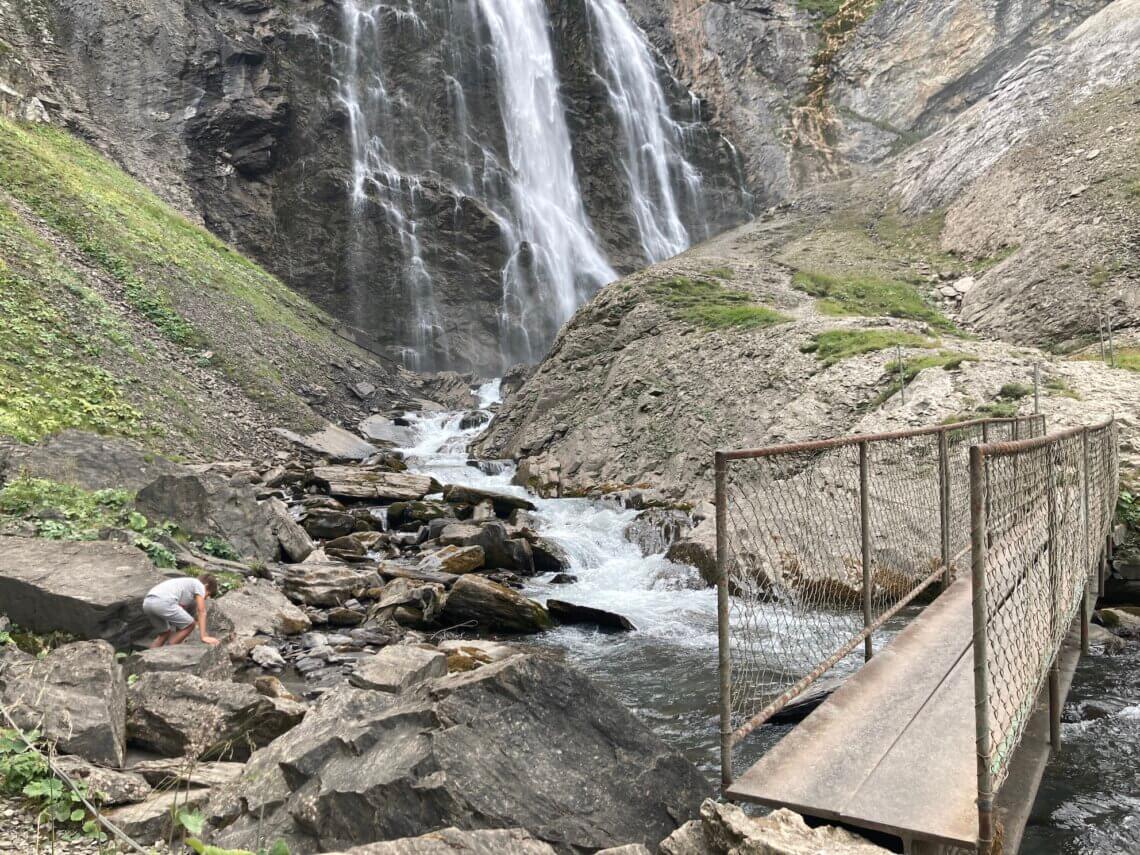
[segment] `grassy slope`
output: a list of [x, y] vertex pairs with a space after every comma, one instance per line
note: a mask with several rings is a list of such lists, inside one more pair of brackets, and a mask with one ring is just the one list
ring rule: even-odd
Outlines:
[[91, 148], [53, 127], [20, 125], [0, 118], [0, 353], [0, 433], [28, 441], [70, 426], [141, 437], [156, 446], [210, 447], [214, 425], [226, 415], [210, 377], [244, 395], [246, 410], [261, 410], [268, 420], [302, 428], [315, 424], [313, 412], [288, 387], [319, 380], [328, 360], [350, 349], [330, 331], [331, 320], [266, 272], [173, 210]]

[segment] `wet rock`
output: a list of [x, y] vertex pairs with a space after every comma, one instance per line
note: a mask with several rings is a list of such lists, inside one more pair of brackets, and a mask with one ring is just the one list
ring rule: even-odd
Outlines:
[[100, 805], [105, 806], [112, 806], [142, 802], [151, 795], [151, 786], [144, 777], [132, 771], [120, 771], [94, 765], [79, 757], [68, 755], [60, 755], [54, 759], [54, 765], [75, 782], [86, 784], [88, 793], [92, 794], [96, 793], [100, 794]]
[[99, 640], [63, 645], [41, 659], [0, 647], [0, 698], [15, 722], [23, 730], [37, 730], [57, 745], [60, 751], [78, 756], [93, 763], [118, 768], [123, 765], [125, 753], [125, 730], [126, 678], [109, 643]]
[[361, 433], [370, 440], [399, 448], [405, 448], [415, 444], [415, 433], [409, 427], [397, 424], [391, 419], [378, 415], [373, 415], [363, 420], [359, 426]]
[[330, 540], [324, 544], [324, 550], [328, 557], [339, 560], [350, 561], [363, 560], [367, 558], [369, 549], [357, 535], [362, 533], [355, 533]]
[[279, 543], [281, 556], [285, 561], [297, 563], [304, 561], [313, 551], [315, 547], [307, 531], [292, 518], [285, 503], [276, 498], [270, 498], [264, 503], [271, 516], [271, 528]]
[[438, 648], [447, 655], [447, 668], [449, 672], [458, 672], [469, 671], [487, 664], [500, 661], [519, 652], [517, 648], [500, 642], [474, 639], [451, 639], [440, 643]]
[[423, 555], [417, 567], [426, 570], [439, 571], [453, 575], [457, 575], [471, 572], [484, 566], [485, 560], [483, 548], [477, 545], [469, 546], [448, 545]]
[[181, 530], [194, 539], [214, 537], [227, 541], [242, 556], [263, 561], [276, 560], [281, 546], [276, 534], [285, 524], [267, 507], [258, 502], [254, 491], [247, 487], [234, 487], [221, 477], [207, 474], [163, 475], [140, 490], [136, 496], [135, 503], [138, 510], [153, 520], [170, 520], [176, 522]]
[[830, 855], [887, 855], [888, 851], [849, 831], [831, 826], [809, 827], [800, 815], [781, 808], [764, 817], [749, 817], [738, 806], [728, 803], [724, 804], [708, 799], [700, 806], [700, 819], [691, 821], [660, 843], [660, 855], [727, 855], [746, 852], [769, 853], [773, 855], [816, 855], [821, 852]]
[[336, 461], [363, 461], [377, 453], [379, 449], [342, 428], [328, 423], [322, 430], [306, 435], [300, 435], [286, 429], [275, 429], [278, 434], [317, 455]]
[[445, 486], [443, 492], [444, 500], [453, 504], [466, 504], [475, 506], [484, 501], [490, 501], [497, 515], [505, 519], [516, 509], [532, 511], [536, 509], [535, 505], [527, 499], [513, 495], [489, 491], [463, 485], [453, 485]]
[[359, 661], [349, 677], [349, 682], [359, 688], [387, 692], [398, 693], [420, 682], [445, 675], [448, 669], [446, 655], [440, 652], [410, 645], [390, 645], [370, 658]]
[[551, 584], [573, 584], [578, 582], [578, 577], [572, 574], [564, 573], [557, 573], [549, 580]]
[[484, 411], [478, 410], [473, 410], [465, 413], [462, 417], [459, 424], [460, 430], [470, 430], [490, 422], [490, 415]]
[[323, 540], [329, 540], [352, 534], [357, 528], [357, 519], [350, 513], [327, 508], [315, 508], [307, 511], [300, 522], [308, 534], [315, 538]]
[[[695, 768], [581, 672], [545, 657], [518, 655], [471, 671], [424, 682], [399, 695], [345, 688], [324, 694], [298, 729], [254, 755], [242, 777], [217, 792], [208, 809], [216, 845], [249, 847], [259, 839], [283, 839], [294, 852], [313, 852], [418, 834], [426, 827], [443, 827], [468, 822], [471, 815], [490, 826], [523, 828], [567, 851], [587, 851], [632, 842], [656, 843], [675, 829], [678, 819], [694, 815], [710, 788]], [[557, 751], [551, 749], [551, 734], [558, 734]]]
[[705, 582], [711, 586], [716, 584], [717, 573], [715, 537], [715, 522], [710, 519], [701, 523], [687, 536], [673, 543], [666, 552], [667, 559], [695, 567]]
[[294, 635], [308, 631], [312, 625], [308, 616], [295, 605], [270, 582], [259, 579], [250, 579], [242, 587], [228, 592], [210, 605], [209, 612], [221, 613], [231, 622], [238, 637], [251, 637], [257, 635]]
[[145, 553], [133, 546], [110, 542], [53, 541], [44, 539], [0, 537], [0, 602], [5, 613], [17, 625], [41, 634], [59, 630], [87, 639], [103, 638], [117, 647], [126, 647], [150, 633], [150, 624], [141, 611], [142, 600], [149, 589], [163, 580]]
[[434, 479], [426, 475], [349, 466], [326, 466], [313, 468], [313, 479], [335, 498], [362, 499], [391, 502], [420, 500], [430, 493], [439, 492], [442, 488]]
[[282, 588], [286, 596], [296, 602], [317, 606], [338, 606], [348, 600], [360, 597], [367, 589], [380, 587], [382, 583], [376, 572], [368, 567], [357, 567], [336, 563], [294, 565], [287, 567], [282, 579]]
[[1125, 650], [1128, 644], [1125, 640], [1109, 630], [1096, 624], [1089, 624], [1089, 639], [1090, 645], [1099, 646], [1105, 655], [1115, 655]]
[[592, 625], [604, 630], [619, 631], [635, 631], [636, 627], [632, 622], [623, 616], [615, 613], [591, 607], [583, 606], [555, 599], [551, 599], [546, 602], [546, 607], [552, 619], [560, 624], [585, 624]]
[[626, 539], [637, 545], [643, 556], [656, 555], [664, 553], [693, 527], [689, 515], [682, 511], [664, 508], [651, 508], [638, 514], [637, 518], [626, 526], [624, 533]]
[[171, 673], [153, 673], [142, 676], [129, 690], [127, 704], [127, 737], [131, 744], [170, 757], [188, 756], [210, 759], [222, 758], [240, 760], [248, 757], [254, 748], [265, 745], [297, 724], [304, 717], [305, 707], [290, 701], [265, 697], [247, 684], [206, 680], [192, 675]]
[[286, 662], [278, 650], [272, 646], [266, 645], [258, 645], [250, 651], [249, 658], [259, 667], [268, 670], [281, 670], [285, 668]]
[[419, 526], [435, 519], [455, 519], [456, 515], [455, 510], [451, 505], [445, 502], [428, 500], [409, 502], [398, 502], [391, 504], [388, 508], [387, 516], [389, 527], [396, 528], [407, 526]]
[[523, 829], [466, 831], [455, 828], [445, 828], [419, 836], [367, 844], [329, 855], [556, 855], [556, 851], [550, 845], [535, 838]]
[[571, 567], [570, 557], [563, 547], [554, 541], [540, 536], [537, 536], [529, 539], [534, 566], [536, 573], [559, 573]]
[[125, 672], [129, 675], [139, 675], [154, 672], [170, 672], [189, 673], [203, 678], [227, 681], [233, 678], [234, 670], [225, 647], [221, 645], [208, 645], [196, 642], [187, 642], [182, 644], [145, 650], [130, 654], [123, 663]]
[[501, 568], [529, 576], [534, 575], [535, 571], [533, 555], [530, 544], [526, 540], [509, 538], [506, 527], [500, 522], [496, 520], [477, 526], [469, 524], [457, 523], [446, 526], [439, 535], [439, 542], [444, 545], [481, 547], [485, 557], [485, 566], [489, 568]]
[[445, 619], [453, 623], [474, 622], [481, 630], [493, 632], [526, 633], [545, 631], [551, 627], [551, 619], [544, 607], [502, 585], [476, 575], [467, 575], [461, 577], [452, 587], [445, 598], [443, 613]]

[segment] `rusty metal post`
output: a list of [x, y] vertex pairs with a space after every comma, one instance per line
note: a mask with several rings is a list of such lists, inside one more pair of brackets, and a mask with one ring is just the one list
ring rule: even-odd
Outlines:
[[1114, 341], [1113, 326], [1113, 317], [1110, 311], [1107, 321], [1107, 326], [1109, 350], [1109, 361], [1110, 367], [1116, 368]]
[[[862, 597], [864, 628], [870, 627], [873, 621], [872, 606], [872, 596], [873, 590], [870, 509], [869, 474], [869, 443], [865, 441], [859, 444], [860, 493], [860, 522], [862, 569]], [[872, 638], [869, 633], [864, 642], [865, 661], [869, 661], [873, 654], [873, 643]]]
[[1060, 722], [1061, 704], [1059, 680], [1059, 662], [1065, 634], [1060, 626], [1060, 611], [1059, 602], [1061, 594], [1059, 575], [1059, 557], [1057, 553], [1057, 500], [1054, 473], [1050, 467], [1046, 474], [1048, 564], [1051, 599], [1050, 640], [1061, 639], [1051, 663], [1048, 678], [1050, 734], [1050, 743], [1054, 750], [1060, 749]]
[[988, 683], [987, 597], [985, 572], [986, 552], [986, 516], [984, 474], [984, 455], [981, 447], [974, 446], [969, 449], [970, 469], [971, 561], [973, 656], [978, 804], [978, 852], [990, 853], [993, 842], [993, 784], [990, 765], [991, 747], [991, 733]]
[[941, 556], [943, 569], [942, 590], [945, 591], [951, 584], [951, 491], [949, 460], [949, 428], [939, 432], [939, 500], [940, 514]]
[[728, 561], [727, 526], [727, 461], [722, 451], [716, 451], [714, 459], [715, 483], [718, 644], [720, 711], [720, 740], [722, 785], [726, 789], [733, 783], [731, 707], [731, 673], [729, 621], [729, 596], [727, 572]]
[[1040, 363], [1035, 361], [1034, 366], [1033, 386], [1034, 394], [1034, 415], [1040, 414]]
[[1082, 432], [1083, 494], [1082, 510], [1084, 539], [1084, 559], [1088, 564], [1084, 577], [1084, 583], [1082, 589], [1081, 616], [1081, 653], [1086, 656], [1089, 651], [1089, 629], [1090, 609], [1089, 598], [1093, 568], [1093, 564], [1096, 560], [1093, 550], [1091, 514], [1092, 510], [1091, 495], [1091, 464], [1089, 434], [1087, 428]]
[[900, 397], [901, 403], [905, 405], [906, 401], [906, 378], [905, 367], [902, 356], [901, 346], [896, 344], [896, 361], [898, 369], [900, 388]]
[[[990, 483], [989, 473], [990, 465], [988, 459], [984, 459], [983, 464], [984, 471], [983, 478], [984, 500], [984, 508], [987, 520], [990, 512]], [[990, 441], [990, 423], [988, 420], [982, 423], [982, 443], [987, 445]]]

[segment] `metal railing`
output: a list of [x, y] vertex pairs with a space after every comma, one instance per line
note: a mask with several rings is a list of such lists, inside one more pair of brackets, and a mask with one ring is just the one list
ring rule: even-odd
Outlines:
[[976, 722], [979, 827], [979, 851], [988, 852], [995, 836], [993, 809], [995, 795], [1009, 773], [1011, 760], [1024, 734], [1044, 684], [1049, 683], [1050, 742], [1060, 744], [1060, 658], [1062, 647], [1078, 612], [1081, 616], [1081, 645], [1088, 649], [1089, 588], [1103, 583], [1104, 554], [1111, 529], [1118, 484], [1117, 427], [1112, 419], [1094, 426], [1071, 429], [1040, 438], [984, 444], [970, 449], [971, 564], [972, 568], [974, 689]]
[[732, 748], [862, 645], [865, 662], [873, 653], [873, 635], [938, 582], [948, 585], [956, 564], [970, 549], [969, 448], [978, 444], [1042, 436], [1044, 415], [1010, 419], [987, 419], [899, 432], [847, 437], [743, 451], [718, 451], [715, 457], [722, 780], [727, 787], [732, 781]]

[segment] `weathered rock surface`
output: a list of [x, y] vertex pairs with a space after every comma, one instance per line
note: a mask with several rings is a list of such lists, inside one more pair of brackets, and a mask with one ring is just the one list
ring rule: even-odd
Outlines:
[[38, 730], [62, 752], [76, 755], [94, 763], [117, 768], [123, 765], [125, 753], [125, 729], [126, 679], [110, 644], [100, 640], [74, 643], [55, 649], [41, 660], [6, 648], [0, 649], [0, 698], [19, 727], [24, 730]]
[[216, 842], [229, 846], [251, 846], [259, 833], [286, 841], [297, 855], [419, 834], [423, 827], [522, 828], [561, 851], [590, 850], [638, 841], [653, 845], [674, 830], [680, 818], [694, 815], [709, 789], [699, 772], [580, 672], [540, 656], [515, 656], [467, 673], [438, 678], [399, 695], [344, 688], [324, 695], [294, 732], [253, 755], [243, 777], [218, 791], [209, 808]]
[[0, 484], [20, 474], [74, 485], [87, 490], [118, 489], [137, 491], [161, 475], [176, 475], [185, 471], [182, 467], [158, 456], [144, 452], [128, 440], [100, 435], [75, 429], [66, 429], [34, 445], [15, 443], [7, 445], [0, 442]]
[[521, 829], [464, 831], [456, 828], [446, 828], [416, 837], [366, 844], [338, 853], [328, 855], [509, 855], [555, 855], [556, 850]]
[[267, 744], [297, 724], [304, 716], [305, 706], [287, 700], [266, 698], [249, 685], [208, 680], [189, 674], [168, 673], [152, 673], [144, 675], [129, 688], [127, 704], [127, 738], [133, 744], [169, 757], [189, 756], [210, 759], [245, 759], [256, 748]]
[[351, 599], [359, 597], [367, 590], [380, 587], [382, 582], [375, 570], [364, 566], [353, 566], [337, 563], [308, 563], [287, 567], [282, 579], [282, 588], [287, 597], [297, 602], [319, 606], [338, 606]]
[[315, 454], [336, 461], [364, 461], [378, 452], [378, 448], [336, 425], [330, 423], [325, 425], [321, 430], [308, 434], [301, 435], [285, 429], [277, 429], [279, 434], [297, 445]]
[[442, 653], [410, 645], [390, 645], [371, 657], [360, 661], [349, 677], [349, 682], [358, 688], [397, 693], [425, 680], [446, 675], [448, 669], [447, 657]]
[[448, 545], [428, 553], [421, 558], [419, 566], [426, 570], [435, 570], [450, 574], [463, 574], [477, 570], [485, 565], [485, 555], [482, 547], [477, 545], [465, 546]]
[[249, 579], [240, 588], [230, 591], [210, 604], [208, 610], [222, 614], [232, 624], [234, 633], [240, 637], [251, 637], [255, 635], [293, 635], [308, 631], [312, 626], [308, 616], [296, 606], [271, 583], [260, 579]]
[[107, 817], [128, 836], [137, 841], [169, 841], [172, 831], [173, 819], [175, 809], [191, 811], [202, 808], [209, 798], [210, 790], [206, 788], [186, 787], [175, 790], [155, 793], [145, 801], [117, 808], [107, 812]]
[[105, 639], [116, 647], [124, 647], [150, 633], [150, 625], [141, 609], [142, 600], [149, 589], [163, 580], [145, 553], [135, 547], [113, 542], [52, 541], [43, 539], [0, 537], [0, 607], [15, 624], [40, 633], [61, 630], [86, 639]]
[[539, 632], [550, 628], [552, 624], [549, 614], [543, 606], [506, 587], [476, 575], [464, 575], [452, 586], [444, 603], [443, 614], [445, 619], [454, 623], [473, 621], [481, 631], [525, 633]]
[[304, 561], [313, 551], [315, 546], [307, 531], [296, 521], [290, 515], [284, 502], [274, 497], [265, 502], [265, 507], [270, 513], [270, 527], [278, 541], [281, 554], [284, 560], [297, 563]]
[[737, 805], [716, 802], [710, 799], [700, 806], [700, 820], [692, 820], [661, 843], [659, 851], [664, 855], [734, 855], [753, 852], [774, 855], [885, 855], [888, 851], [851, 832], [833, 826], [809, 827], [801, 816], [786, 809], [779, 809], [764, 817], [749, 817]]
[[234, 675], [234, 670], [225, 647], [221, 645], [209, 645], [189, 641], [182, 644], [143, 650], [132, 654], [124, 660], [124, 669], [127, 675], [140, 675], [153, 672], [171, 672], [186, 673], [211, 680], [230, 681]]
[[244, 763], [232, 762], [195, 760], [189, 763], [184, 757], [175, 759], [151, 759], [139, 761], [129, 766], [129, 771], [140, 776], [156, 789], [165, 790], [176, 788], [181, 784], [209, 787], [219, 786], [233, 780], [241, 774], [244, 767]]
[[136, 803], [146, 800], [151, 794], [152, 788], [143, 776], [133, 771], [121, 771], [92, 764], [80, 757], [69, 755], [60, 755], [53, 759], [53, 766], [61, 771], [74, 782], [86, 784], [88, 795], [98, 794], [100, 805], [111, 806]]
[[446, 546], [481, 547], [487, 567], [503, 569], [529, 576], [535, 574], [535, 565], [530, 543], [526, 539], [509, 537], [506, 526], [496, 519], [478, 525], [459, 523], [450, 524], [443, 528], [439, 536], [440, 543]]
[[402, 501], [407, 502], [420, 500], [430, 493], [438, 492], [443, 488], [432, 477], [418, 474], [347, 466], [325, 466], [313, 468], [313, 478], [326, 487], [328, 494], [337, 498], [360, 499], [393, 502]]
[[399, 448], [406, 447], [413, 445], [415, 440], [415, 432], [407, 426], [397, 424], [391, 419], [378, 415], [373, 415], [363, 420], [359, 426], [361, 433], [370, 440]]
[[478, 505], [485, 501], [489, 501], [492, 505], [496, 514], [503, 518], [507, 518], [515, 509], [532, 511], [536, 509], [535, 505], [527, 499], [509, 494], [498, 493], [463, 485], [447, 485], [444, 489], [443, 494], [446, 502], [461, 504]]
[[306, 532], [314, 538], [323, 539], [334, 539], [351, 534], [357, 529], [357, 521], [355, 517], [346, 511], [332, 508], [311, 508], [306, 510], [301, 523]]
[[545, 605], [550, 616], [555, 622], [563, 624], [583, 624], [592, 625], [605, 630], [618, 631], [635, 631], [636, 627], [629, 619], [619, 614], [600, 609], [576, 604], [556, 599], [549, 599]]

